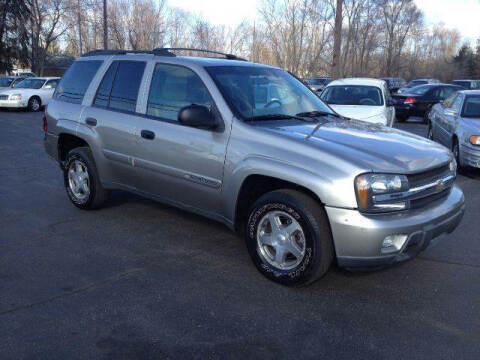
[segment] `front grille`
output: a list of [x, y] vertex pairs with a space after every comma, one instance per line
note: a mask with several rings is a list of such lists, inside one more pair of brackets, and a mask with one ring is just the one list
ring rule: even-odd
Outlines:
[[[409, 181], [410, 189], [412, 189], [436, 183], [439, 180], [447, 177], [451, 174], [449, 164], [448, 164], [416, 174], [407, 175]], [[439, 186], [438, 190], [429, 190], [423, 194], [420, 192], [410, 200], [410, 208], [420, 208], [439, 200], [440, 200], [448, 196], [453, 185], [453, 181], [451, 179], [442, 190]]]
[[451, 187], [450, 187], [438, 193], [425, 197], [413, 200], [410, 201], [410, 208], [413, 209], [420, 208], [427, 205], [432, 203], [438, 200], [440, 200], [448, 196], [451, 190]]
[[413, 188], [424, 185], [434, 182], [443, 177], [447, 175], [450, 171], [449, 164], [447, 164], [440, 167], [435, 168], [424, 172], [413, 174], [407, 176], [410, 184], [410, 188]]
[[8, 95], [0, 95], [0, 100], [8, 100]]

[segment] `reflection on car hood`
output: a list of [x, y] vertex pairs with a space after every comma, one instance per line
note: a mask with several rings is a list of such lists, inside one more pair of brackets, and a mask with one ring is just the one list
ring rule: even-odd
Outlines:
[[381, 115], [383, 114], [383, 107], [381, 106], [352, 105], [341, 105], [329, 104], [329, 106], [339, 114], [346, 117], [359, 120], [362, 120]]
[[300, 123], [293, 121], [271, 121], [258, 123], [258, 126], [282, 136], [301, 142], [307, 142], [310, 146], [365, 169], [376, 172], [399, 173], [408, 174], [422, 171], [448, 163], [452, 158], [451, 153], [444, 147], [425, 138], [402, 131], [375, 124], [351, 120], [336, 120], [318, 124], [312, 123]]

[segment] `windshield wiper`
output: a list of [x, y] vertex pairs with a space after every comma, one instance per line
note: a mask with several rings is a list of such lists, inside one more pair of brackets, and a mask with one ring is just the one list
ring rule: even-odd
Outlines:
[[277, 114], [267, 114], [263, 115], [259, 115], [250, 117], [244, 120], [248, 121], [252, 121], [271, 120], [285, 120], [294, 119], [299, 120], [305, 122], [312, 122], [313, 120], [306, 119], [305, 117], [295, 116], [297, 115]]
[[323, 111], [311, 111], [309, 112], [305, 112], [297, 113], [296, 116], [303, 117], [309, 117], [328, 116], [332, 116], [336, 117], [343, 118], [343, 117], [337, 114]]

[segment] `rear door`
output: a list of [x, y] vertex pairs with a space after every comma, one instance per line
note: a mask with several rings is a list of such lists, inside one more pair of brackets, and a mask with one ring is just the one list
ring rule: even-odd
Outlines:
[[135, 187], [135, 176], [133, 166], [133, 154], [136, 143], [136, 124], [141, 116], [137, 112], [137, 100], [146, 65], [146, 61], [128, 60], [115, 60], [110, 65], [103, 77], [93, 99], [91, 106], [86, 107], [81, 116], [80, 122], [95, 135], [100, 152], [96, 158], [102, 170], [102, 180], [112, 186], [120, 184], [129, 187]]
[[[201, 75], [189, 68], [178, 65], [154, 62], [151, 81], [146, 101], [146, 116], [139, 119], [137, 131], [137, 149], [134, 167], [141, 169], [138, 187], [163, 199], [194, 210], [198, 209], [204, 212], [219, 213], [221, 204], [220, 198], [226, 149], [231, 127], [226, 127], [211, 95], [211, 91], [214, 87], [213, 83], [206, 73]], [[214, 130], [183, 126], [178, 121], [178, 114], [181, 108], [193, 104], [202, 105], [209, 108], [223, 126]], [[206, 85], [204, 80], [208, 81], [210, 89]]]

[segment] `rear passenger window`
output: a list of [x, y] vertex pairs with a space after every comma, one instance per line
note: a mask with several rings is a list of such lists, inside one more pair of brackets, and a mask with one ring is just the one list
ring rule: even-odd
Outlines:
[[102, 107], [108, 107], [109, 101], [110, 93], [117, 69], [118, 62], [113, 62], [110, 66], [103, 78], [101, 83], [99, 87], [93, 104]]
[[178, 121], [178, 112], [184, 107], [193, 104], [208, 106], [212, 106], [213, 102], [207, 89], [200, 78], [192, 70], [179, 66], [161, 64], [157, 64], [154, 71], [151, 83], [147, 107], [147, 114], [151, 116], [174, 121]]
[[80, 104], [90, 83], [103, 61], [99, 60], [91, 60], [87, 61], [77, 61], [73, 63], [63, 76], [55, 91], [54, 98], [63, 101], [78, 104]]
[[114, 61], [104, 76], [98, 90], [94, 101], [94, 105], [127, 112], [135, 112], [138, 94], [145, 67], [146, 63], [138, 61]]

